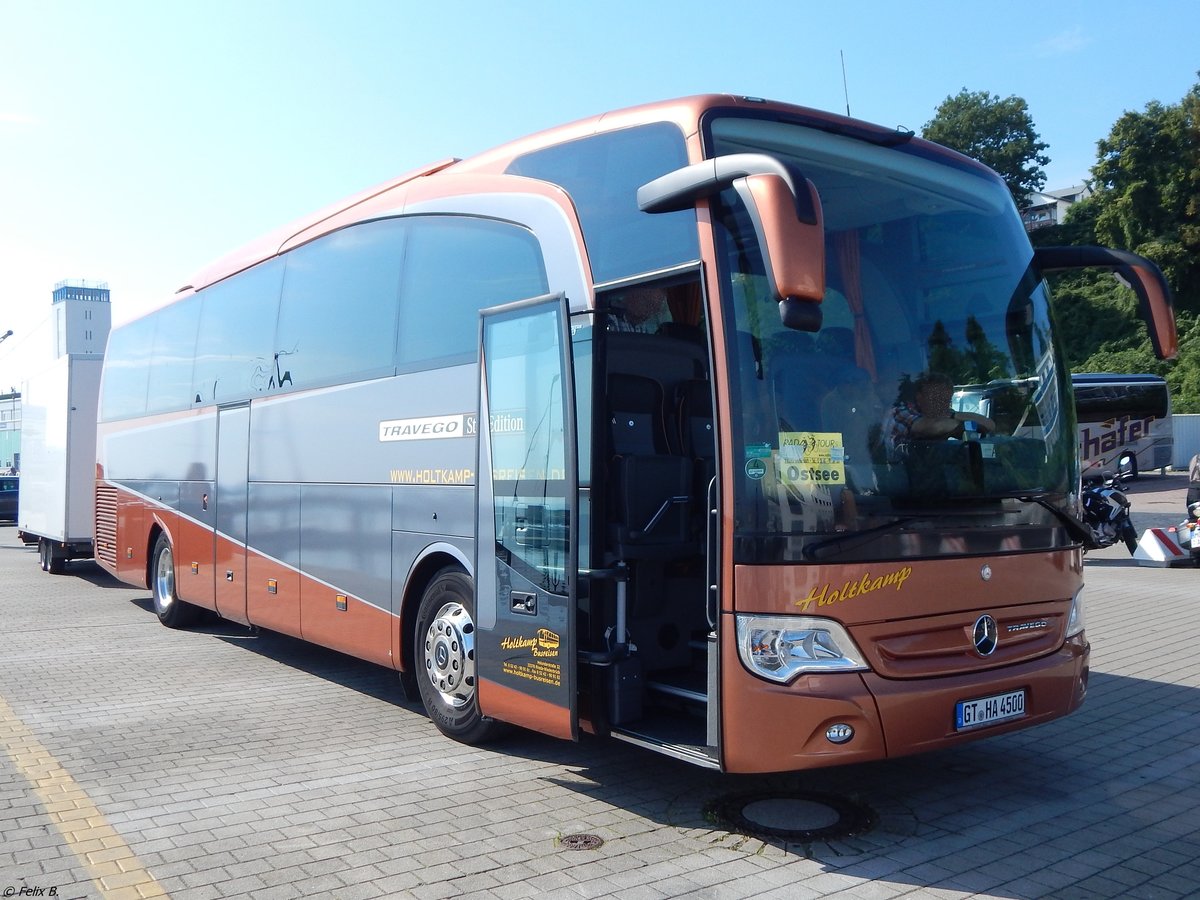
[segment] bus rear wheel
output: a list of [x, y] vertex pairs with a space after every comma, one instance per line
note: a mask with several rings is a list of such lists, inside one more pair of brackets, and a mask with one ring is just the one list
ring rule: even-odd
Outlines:
[[170, 542], [165, 534], [161, 534], [156, 542], [152, 557], [151, 574], [154, 608], [160, 622], [165, 626], [171, 628], [184, 628], [196, 624], [200, 617], [200, 609], [179, 599], [176, 591], [173, 553]]
[[421, 600], [415, 625], [414, 647], [415, 675], [421, 700], [430, 718], [438, 729], [448, 737], [466, 744], [480, 743], [495, 737], [501, 729], [498, 722], [483, 716], [479, 708], [477, 688], [473, 583], [469, 576], [459, 569], [447, 568], [438, 573], [430, 583]]

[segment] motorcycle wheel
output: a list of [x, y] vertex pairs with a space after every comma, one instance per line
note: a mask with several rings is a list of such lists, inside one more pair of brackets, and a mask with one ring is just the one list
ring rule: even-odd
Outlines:
[[1130, 554], [1133, 555], [1136, 551], [1138, 547], [1138, 538], [1136, 530], [1130, 521], [1126, 520], [1121, 529], [1121, 536]]

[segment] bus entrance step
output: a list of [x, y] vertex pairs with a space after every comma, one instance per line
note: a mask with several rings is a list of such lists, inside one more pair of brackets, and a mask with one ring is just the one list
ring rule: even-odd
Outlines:
[[662, 734], [652, 734], [642, 730], [635, 730], [622, 726], [611, 731], [611, 736], [618, 740], [645, 748], [710, 769], [719, 769], [720, 765], [715, 747], [710, 747], [703, 744], [664, 738]]

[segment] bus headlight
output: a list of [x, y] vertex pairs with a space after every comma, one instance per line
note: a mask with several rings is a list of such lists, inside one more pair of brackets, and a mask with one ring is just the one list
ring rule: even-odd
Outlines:
[[744, 664], [754, 673], [772, 681], [786, 683], [803, 673], [843, 671], [862, 671], [868, 668], [859, 650], [844, 628], [835, 621], [819, 617], [737, 615], [736, 622], [739, 653]]
[[1086, 627], [1084, 606], [1083, 599], [1083, 588], [1081, 587], [1073, 597], [1066, 629], [1065, 638], [1070, 638], [1082, 632]]

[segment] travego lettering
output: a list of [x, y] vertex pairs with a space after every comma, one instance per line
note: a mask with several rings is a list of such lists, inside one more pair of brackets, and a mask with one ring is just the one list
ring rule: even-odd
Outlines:
[[466, 414], [451, 415], [380, 421], [379, 426], [379, 441], [385, 442], [465, 437], [471, 433], [469, 418]]
[[380, 430], [381, 440], [398, 440], [406, 438], [435, 437], [450, 436], [459, 433], [459, 423], [453, 422], [431, 422], [427, 421], [418, 423], [383, 423]]
[[839, 589], [831, 591], [832, 583], [826, 583], [819, 588], [815, 587], [811, 588], [807, 597], [794, 602], [805, 613], [813, 606], [820, 607], [828, 606], [889, 587], [894, 587], [896, 591], [900, 591], [912, 572], [911, 567], [906, 566], [881, 576], [872, 577], [870, 573], [865, 573], [858, 581], [848, 581]]

